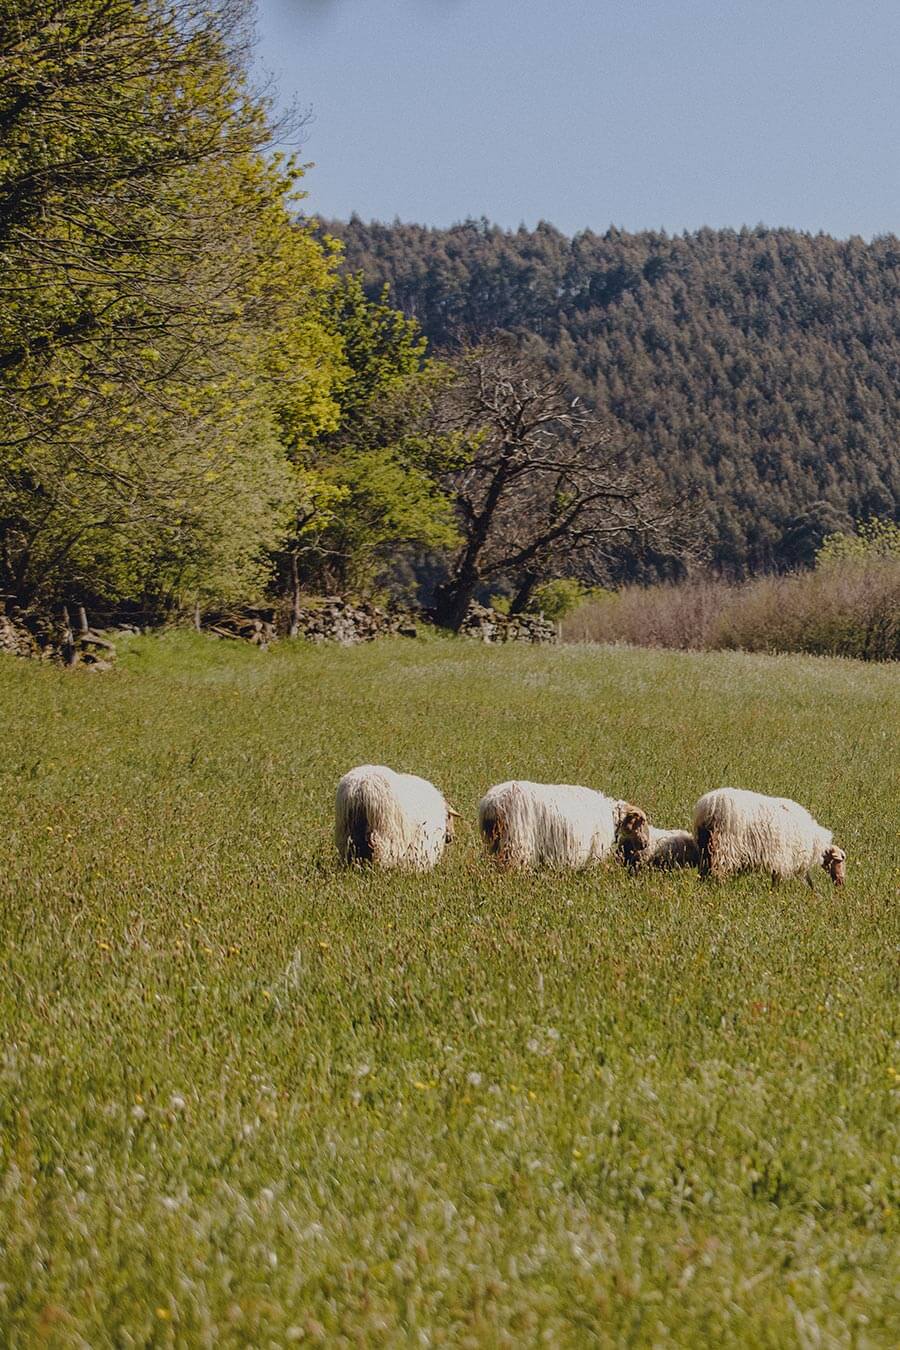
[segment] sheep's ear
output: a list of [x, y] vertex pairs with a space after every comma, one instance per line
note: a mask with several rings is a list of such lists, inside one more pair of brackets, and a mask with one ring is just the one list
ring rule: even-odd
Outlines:
[[448, 803], [446, 803], [447, 811], [448, 815], [452, 818], [462, 819], [462, 814]]

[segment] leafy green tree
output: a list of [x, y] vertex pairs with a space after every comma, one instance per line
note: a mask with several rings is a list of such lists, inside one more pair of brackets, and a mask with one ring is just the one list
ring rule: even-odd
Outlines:
[[864, 561], [880, 558], [900, 559], [900, 526], [889, 520], [875, 517], [867, 521], [858, 523], [854, 534], [838, 532], [826, 536], [816, 555], [816, 566], [821, 567], [845, 561]]
[[589, 588], [575, 578], [560, 578], [542, 583], [535, 588], [530, 601], [530, 607], [533, 611], [542, 613], [551, 620], [559, 621], [576, 610], [583, 604], [593, 599], [601, 592], [596, 588]]
[[51, 605], [66, 597], [173, 605], [192, 595], [241, 596], [262, 582], [262, 551], [275, 545], [306, 482], [285, 460], [285, 442], [309, 440], [338, 421], [333, 389], [343, 376], [342, 345], [327, 325], [326, 306], [334, 268], [334, 253], [290, 221], [299, 169], [292, 160], [265, 157], [273, 132], [266, 104], [248, 85], [245, 70], [248, 10], [243, 1], [137, 0], [1, 0], [4, 72], [0, 101], [0, 509], [0, 581], [24, 603]]
[[376, 582], [382, 570], [392, 564], [405, 549], [448, 549], [457, 539], [452, 509], [439, 484], [435, 444], [416, 434], [418, 406], [441, 377], [440, 371], [425, 361], [425, 342], [416, 325], [388, 304], [385, 296], [369, 302], [357, 276], [344, 277], [328, 296], [329, 328], [340, 343], [347, 372], [336, 388], [337, 424], [294, 453], [307, 472], [309, 489], [299, 511], [288, 547], [281, 553], [280, 569], [297, 608], [302, 587], [330, 590], [366, 590]]

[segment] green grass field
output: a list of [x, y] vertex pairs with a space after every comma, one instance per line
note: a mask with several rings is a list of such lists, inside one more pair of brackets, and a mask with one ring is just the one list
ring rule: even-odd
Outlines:
[[[900, 912], [896, 894], [898, 669], [811, 658], [615, 649], [493, 649], [441, 639], [344, 650], [283, 645], [267, 653], [184, 635], [133, 641], [113, 675], [96, 677], [2, 659], [0, 1070], [0, 1345], [9, 1346], [553, 1345], [895, 1346], [900, 1343]], [[632, 877], [614, 866], [579, 875], [496, 876], [481, 857], [471, 823], [436, 873], [423, 877], [339, 871], [331, 844], [332, 792], [342, 771], [369, 760], [432, 777], [471, 822], [482, 790], [507, 776], [587, 783], [646, 805], [657, 824], [685, 823], [699, 793], [725, 782], [794, 797], [808, 805], [850, 853], [845, 891], [744, 877], [724, 886], [689, 875]]]

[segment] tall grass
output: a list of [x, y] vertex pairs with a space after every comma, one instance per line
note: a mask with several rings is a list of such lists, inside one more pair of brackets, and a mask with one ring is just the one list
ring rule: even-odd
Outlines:
[[630, 587], [590, 601], [563, 622], [564, 638], [570, 642], [624, 642], [636, 645], [684, 649], [738, 649], [763, 652], [803, 652], [883, 661], [900, 659], [900, 558], [842, 559], [805, 574], [765, 577], [737, 585], [711, 580], [647, 587]]
[[[892, 668], [809, 658], [577, 648], [492, 648], [440, 639], [342, 650], [284, 643], [267, 653], [190, 636], [134, 640], [106, 678], [0, 658], [2, 866], [0, 870], [0, 1346], [681, 1346], [896, 1346], [900, 1341], [900, 1016], [896, 871], [898, 681]], [[513, 775], [591, 783], [644, 804], [658, 823], [678, 825], [702, 790], [726, 781], [798, 797], [832, 828], [851, 859], [846, 890], [789, 884], [773, 892], [765, 877], [704, 885], [695, 874], [632, 877], [614, 865], [581, 875], [495, 875], [469, 826], [434, 873], [417, 878], [339, 870], [331, 841], [332, 795], [339, 774], [369, 759], [434, 778], [471, 821], [485, 786]]]

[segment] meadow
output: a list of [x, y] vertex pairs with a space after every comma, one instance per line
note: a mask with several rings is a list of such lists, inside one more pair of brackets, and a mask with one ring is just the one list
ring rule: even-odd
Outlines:
[[[0, 659], [4, 751], [0, 765], [0, 1345], [69, 1347], [199, 1345], [897, 1346], [900, 1339], [900, 910], [897, 898], [898, 668], [832, 658], [582, 647], [495, 649], [457, 640], [388, 641], [350, 650], [284, 643], [268, 652], [179, 634], [132, 640], [109, 676]], [[483, 789], [509, 776], [588, 783], [646, 806], [656, 824], [682, 824], [700, 792], [725, 782], [798, 798], [832, 829], [849, 856], [845, 890], [745, 877], [722, 885], [690, 874], [633, 876], [613, 865], [580, 875], [497, 876], [481, 856], [472, 822]], [[443, 865], [427, 877], [339, 870], [331, 841], [333, 787], [343, 770], [369, 760], [432, 777], [468, 820]]]

